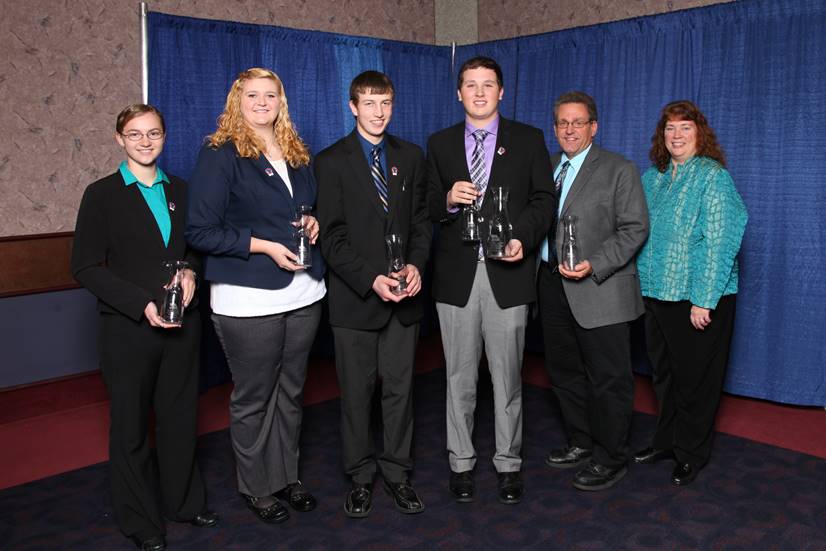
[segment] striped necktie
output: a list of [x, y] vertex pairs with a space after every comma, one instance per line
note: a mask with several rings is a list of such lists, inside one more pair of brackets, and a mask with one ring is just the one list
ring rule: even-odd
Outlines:
[[371, 155], [372, 159], [371, 170], [372, 179], [376, 188], [385, 213], [388, 212], [388, 190], [386, 180], [382, 169], [380, 157], [381, 147], [379, 146], [372, 147]]
[[[470, 171], [471, 181], [482, 194], [483, 196], [487, 186], [488, 178], [486, 171], [484, 155], [484, 142], [489, 132], [479, 129], [473, 132], [475, 143], [471, 158], [471, 164]], [[482, 201], [480, 196], [479, 202]]]

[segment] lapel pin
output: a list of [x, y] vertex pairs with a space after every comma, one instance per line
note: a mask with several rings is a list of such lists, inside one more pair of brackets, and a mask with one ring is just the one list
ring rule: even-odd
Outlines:
[[392, 166], [394, 167], [391, 167], [391, 173], [393, 176], [397, 176], [398, 174], [398, 169], [396, 166]]
[[175, 203], [170, 201], [168, 204], [168, 207], [171, 212], [174, 212], [176, 208]]
[[268, 167], [264, 170], [268, 177], [269, 176], [273, 176], [274, 172], [272, 168]]
[[505, 148], [500, 146], [497, 151], [497, 154], [501, 156], [505, 154], [506, 150]]

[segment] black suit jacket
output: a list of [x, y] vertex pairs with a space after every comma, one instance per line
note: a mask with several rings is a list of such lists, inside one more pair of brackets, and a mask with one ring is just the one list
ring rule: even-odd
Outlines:
[[[514, 263], [491, 260], [485, 262], [493, 293], [498, 305], [503, 308], [530, 303], [536, 299], [535, 283], [536, 252], [555, 217], [557, 200], [553, 188], [552, 170], [542, 131], [536, 128], [500, 117], [494, 156], [487, 189], [498, 186], [510, 188], [508, 212], [513, 229], [513, 238], [522, 241], [525, 259]], [[435, 245], [434, 262], [433, 295], [436, 301], [461, 306], [467, 303], [474, 278], [477, 262], [477, 244], [464, 242], [461, 238], [461, 212], [451, 213], [447, 211], [446, 195], [457, 180], [470, 181], [464, 145], [465, 121], [434, 134], [428, 140], [429, 190], [429, 209], [432, 220], [440, 224], [439, 235]], [[493, 212], [493, 202], [488, 193], [484, 199], [481, 214], [487, 220]]]
[[[99, 308], [102, 312], [119, 313], [137, 321], [141, 320], [146, 305], [154, 299], [160, 305], [164, 295], [164, 286], [171, 276], [161, 263], [168, 260], [186, 260], [196, 272], [200, 270], [198, 257], [187, 247], [184, 235], [186, 209], [187, 185], [182, 179], [169, 175], [170, 182], [164, 189], [170, 212], [171, 230], [168, 247], [164, 243], [156, 221], [136, 184], [126, 186], [119, 171], [89, 185], [83, 195], [76, 224], [71, 263], [72, 272], [76, 280], [99, 299]], [[195, 297], [188, 309], [195, 307]]]
[[420, 320], [423, 314], [421, 295], [406, 298], [398, 303], [384, 302], [372, 291], [372, 284], [378, 275], [387, 273], [388, 264], [384, 236], [390, 233], [402, 234], [405, 246], [405, 261], [416, 266], [423, 275], [428, 256], [432, 232], [426, 205], [426, 186], [424, 157], [419, 147], [390, 135], [385, 135], [389, 200], [389, 213], [384, 212], [370, 173], [370, 168], [355, 130], [351, 134], [319, 153], [314, 164], [318, 190], [317, 210], [320, 227], [320, 241], [322, 253], [327, 263], [329, 276], [328, 295], [331, 325], [366, 330], [379, 329], [385, 325], [394, 311], [403, 324], [409, 325]]

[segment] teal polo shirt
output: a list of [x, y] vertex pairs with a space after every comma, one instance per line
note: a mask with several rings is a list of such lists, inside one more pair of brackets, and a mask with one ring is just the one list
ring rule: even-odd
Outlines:
[[126, 160], [120, 164], [119, 170], [126, 186], [137, 184], [140, 191], [146, 203], [153, 215], [163, 238], [165, 246], [168, 246], [171, 229], [171, 221], [169, 213], [169, 207], [165, 195], [164, 186], [158, 184], [171, 183], [166, 174], [158, 167], [156, 169], [156, 176], [152, 186], [147, 186], [140, 182], [129, 169]]

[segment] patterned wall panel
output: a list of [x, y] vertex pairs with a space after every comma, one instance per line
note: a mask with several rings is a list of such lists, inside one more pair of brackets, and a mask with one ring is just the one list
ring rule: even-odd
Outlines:
[[529, 35], [594, 24], [727, 2], [731, 0], [627, 0], [623, 1], [609, 0], [478, 0], [479, 12], [478, 18], [479, 40], [486, 41]]

